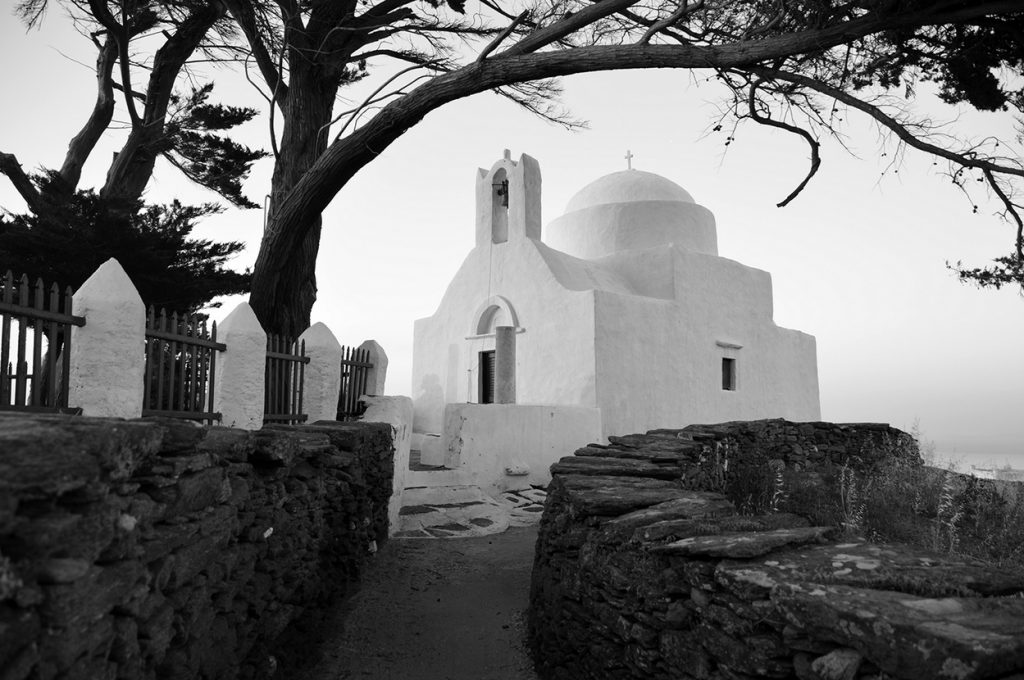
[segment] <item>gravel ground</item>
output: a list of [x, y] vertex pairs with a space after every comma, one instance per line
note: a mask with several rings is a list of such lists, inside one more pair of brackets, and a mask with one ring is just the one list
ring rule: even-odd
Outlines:
[[371, 563], [356, 594], [325, 619], [318, 638], [324, 638], [319, 650], [309, 656], [309, 662], [291, 674], [294, 680], [341, 680], [369, 678], [377, 680], [538, 680], [525, 648], [525, 620], [536, 532], [535, 527], [512, 528], [503, 533], [476, 538], [391, 540]]

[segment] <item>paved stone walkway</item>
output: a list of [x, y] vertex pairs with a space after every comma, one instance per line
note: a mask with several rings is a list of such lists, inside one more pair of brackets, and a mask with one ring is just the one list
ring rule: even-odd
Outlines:
[[391, 539], [368, 567], [358, 592], [324, 623], [322, 653], [308, 667], [299, 669], [293, 677], [308, 680], [538, 680], [525, 649], [525, 619], [537, 526], [511, 528], [504, 533], [472, 538], [441, 540]]
[[430, 487], [406, 488], [400, 513], [400, 524], [395, 534], [396, 538], [461, 538], [501, 533], [509, 527], [526, 526], [538, 523], [542, 512], [546, 493], [543, 489], [532, 488], [503, 492], [496, 499], [488, 496], [475, 486], [451, 486], [447, 487]]

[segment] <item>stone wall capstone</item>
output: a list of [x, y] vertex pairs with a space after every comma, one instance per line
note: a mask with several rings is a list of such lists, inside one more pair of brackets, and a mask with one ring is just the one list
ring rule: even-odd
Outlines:
[[800, 511], [802, 505], [827, 502], [844, 467], [863, 472], [894, 458], [915, 466], [921, 462], [911, 437], [886, 425], [803, 423], [774, 420], [703, 426], [611, 438], [608, 446], [589, 445], [555, 464], [536, 548], [527, 634], [542, 680], [798, 678], [802, 680], [1021, 678], [1024, 664], [1024, 570], [999, 568], [900, 546], [838, 540], [834, 526], [813, 526]]
[[367, 558], [386, 537], [393, 459], [390, 427], [381, 424], [324, 422], [302, 427], [277, 427], [251, 432], [227, 428], [208, 428], [172, 419], [131, 420], [4, 414], [0, 416], [0, 676], [5, 680], [95, 678], [261, 678], [274, 672], [273, 643], [292, 622], [352, 584]]

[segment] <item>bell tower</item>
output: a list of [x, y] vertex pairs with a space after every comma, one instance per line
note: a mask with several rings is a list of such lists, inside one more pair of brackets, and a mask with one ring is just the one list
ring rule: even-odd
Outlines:
[[494, 164], [490, 170], [478, 169], [476, 185], [476, 245], [497, 244], [521, 238], [541, 239], [541, 175], [538, 161], [523, 153], [517, 161], [511, 160], [511, 153], [506, 148], [502, 158]]

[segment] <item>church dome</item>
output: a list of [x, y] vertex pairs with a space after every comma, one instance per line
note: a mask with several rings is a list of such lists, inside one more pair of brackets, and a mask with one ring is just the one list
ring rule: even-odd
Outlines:
[[599, 205], [619, 203], [633, 203], [653, 201], [661, 201], [695, 203], [691, 195], [684, 189], [672, 181], [653, 173], [636, 170], [626, 170], [606, 175], [588, 184], [572, 197], [566, 207], [566, 213]]
[[544, 242], [553, 248], [582, 259], [595, 259], [626, 252], [669, 246], [717, 256], [717, 237], [714, 217], [709, 210], [696, 203], [690, 194], [676, 183], [657, 174], [631, 169], [603, 176], [588, 184], [574, 195], [567, 205], [565, 213], [548, 224], [544, 230]]

